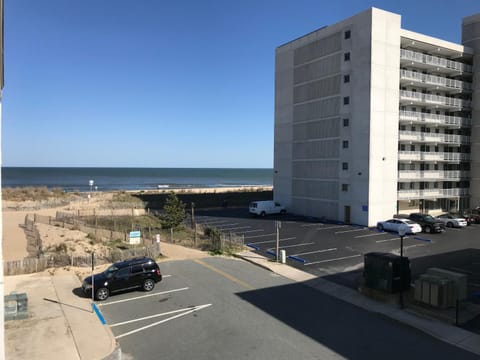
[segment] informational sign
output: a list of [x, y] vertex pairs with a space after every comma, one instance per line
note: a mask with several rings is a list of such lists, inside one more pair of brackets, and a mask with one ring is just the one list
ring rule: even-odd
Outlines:
[[141, 234], [141, 232], [139, 231], [131, 231], [129, 234], [129, 243], [132, 244], [140, 244]]

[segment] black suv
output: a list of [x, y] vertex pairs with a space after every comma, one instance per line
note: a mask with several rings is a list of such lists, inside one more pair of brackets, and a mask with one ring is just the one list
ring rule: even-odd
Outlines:
[[445, 231], [445, 224], [442, 222], [427, 214], [417, 213], [412, 213], [407, 217], [411, 220], [417, 223], [422, 227], [422, 231], [429, 233], [437, 233]]
[[[108, 269], [101, 273], [92, 275], [94, 279], [93, 290], [95, 293], [95, 299], [102, 301], [108, 298], [111, 293], [137, 288], [141, 288], [145, 291], [150, 291], [154, 289], [156, 283], [161, 281], [162, 277], [159, 266], [153, 259], [146, 257], [138, 257], [112, 264]], [[92, 288], [92, 276], [85, 278], [82, 284], [82, 289], [87, 295], [91, 296]]]

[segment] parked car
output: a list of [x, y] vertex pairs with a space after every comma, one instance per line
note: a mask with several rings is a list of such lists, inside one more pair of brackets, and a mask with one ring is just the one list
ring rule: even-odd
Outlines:
[[422, 230], [421, 226], [412, 220], [400, 218], [393, 218], [395, 219], [390, 219], [385, 221], [381, 221], [377, 223], [377, 229], [381, 231], [389, 231], [398, 232], [400, 226], [403, 225], [407, 225], [410, 229], [409, 235], [410, 234], [415, 234], [421, 232]]
[[430, 215], [426, 214], [418, 213], [412, 213], [407, 217], [411, 220], [417, 223], [422, 227], [422, 231], [429, 233], [440, 233], [445, 231], [445, 224], [441, 221], [436, 219]]
[[471, 219], [473, 223], [478, 224], [480, 223], [480, 210], [478, 209], [472, 209], [470, 210], [465, 210], [465, 213], [468, 214], [469, 218]]
[[465, 227], [467, 226], [467, 222], [464, 218], [455, 216], [455, 215], [447, 213], [448, 214], [443, 214], [436, 217], [440, 221], [444, 222], [447, 227]]
[[82, 288], [85, 294], [91, 296], [92, 288], [95, 294], [95, 299], [102, 301], [108, 298], [113, 293], [132, 289], [141, 288], [145, 291], [150, 291], [154, 289], [156, 283], [162, 281], [162, 275], [159, 266], [153, 259], [146, 257], [138, 257], [123, 261], [114, 263], [103, 272], [93, 275], [93, 288], [92, 285], [92, 276], [85, 278], [82, 284]]
[[284, 206], [283, 207], [280, 203], [273, 201], [254, 201], [249, 204], [249, 212], [254, 215], [259, 215], [263, 217], [269, 214], [285, 214], [286, 210]]
[[450, 213], [450, 214], [455, 217], [458, 218], [464, 218], [466, 221], [468, 226], [475, 222], [474, 221], [473, 217], [467, 212], [465, 211], [458, 211], [460, 212]]

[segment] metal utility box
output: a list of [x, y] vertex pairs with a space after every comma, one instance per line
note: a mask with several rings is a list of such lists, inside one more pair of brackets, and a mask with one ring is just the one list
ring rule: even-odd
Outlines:
[[26, 293], [13, 293], [4, 296], [4, 320], [15, 320], [24, 319], [28, 318], [28, 299]]
[[453, 283], [453, 292], [452, 296], [454, 301], [459, 300], [463, 300], [467, 299], [467, 275], [465, 274], [454, 272], [448, 270], [437, 268], [430, 268], [427, 270], [427, 274], [428, 274], [451, 280]]
[[411, 275], [410, 262], [407, 257], [400, 258], [402, 257], [389, 253], [373, 252], [364, 255], [364, 270], [363, 274], [366, 287], [377, 290], [384, 291], [390, 293], [395, 293], [407, 290], [410, 288]]
[[423, 274], [415, 282], [415, 300], [439, 308], [445, 309], [455, 305], [454, 290], [454, 284], [452, 280], [438, 276], [427, 274]]

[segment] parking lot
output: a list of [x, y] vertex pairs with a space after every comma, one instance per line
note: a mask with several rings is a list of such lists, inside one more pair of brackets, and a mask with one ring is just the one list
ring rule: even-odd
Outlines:
[[[164, 278], [152, 292], [132, 291], [119, 294], [96, 303], [120, 345], [124, 359], [187, 359], [194, 358], [200, 360], [223, 359], [341, 359], [370, 358], [423, 359], [426, 355], [459, 359], [474, 359], [475, 355], [433, 338], [429, 335], [372, 312], [365, 310], [307, 286], [292, 281], [244, 261], [219, 257], [201, 259], [159, 262]], [[405, 346], [400, 347], [392, 358], [391, 349], [397, 345], [399, 337]], [[414, 345], [415, 352], [410, 351]]]
[[[371, 252], [388, 252], [400, 255], [400, 237], [395, 233], [385, 232], [372, 228], [324, 221], [289, 215], [268, 216], [264, 218], [250, 216], [247, 209], [223, 209], [198, 212], [196, 219], [198, 223], [215, 227], [225, 233], [233, 233], [243, 237], [244, 243], [252, 250], [275, 259], [277, 239], [277, 222], [281, 222], [278, 232], [279, 250], [285, 250], [288, 264], [318, 276], [326, 276], [331, 280], [354, 288], [358, 286], [362, 273], [364, 254]], [[421, 233], [404, 237], [403, 248], [404, 255], [411, 260], [412, 274], [414, 279], [429, 267], [441, 267], [466, 272], [469, 276], [469, 290], [472, 294], [480, 290], [480, 225], [475, 224], [464, 228], [448, 228], [444, 233], [438, 234]]]

